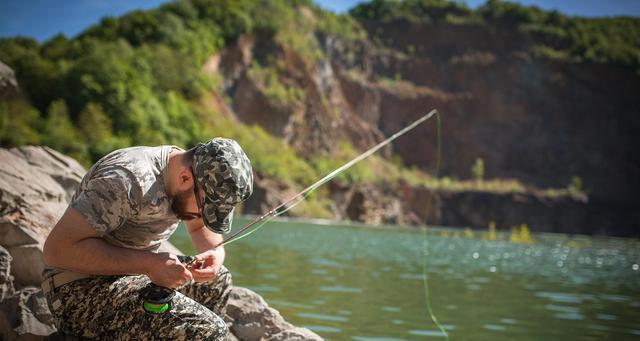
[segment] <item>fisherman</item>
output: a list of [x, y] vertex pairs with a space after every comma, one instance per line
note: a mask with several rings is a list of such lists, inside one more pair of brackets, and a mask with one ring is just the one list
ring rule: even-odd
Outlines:
[[[250, 160], [234, 140], [215, 138], [186, 151], [174, 146], [134, 147], [117, 150], [100, 159], [85, 175], [69, 206], [46, 240], [43, 252], [45, 264], [43, 288], [57, 328], [61, 333], [78, 337], [106, 340], [138, 339], [145, 340], [225, 340], [228, 330], [222, 317], [231, 286], [231, 275], [223, 265], [225, 254], [224, 247], [215, 247], [222, 242], [222, 233], [229, 231], [235, 206], [252, 194], [253, 178]], [[176, 255], [158, 251], [159, 246], [176, 230], [179, 220], [183, 221], [191, 241], [198, 253], [195, 259], [199, 266], [182, 264]], [[167, 313], [151, 314], [144, 310], [140, 292], [151, 282], [160, 287], [177, 289]]]

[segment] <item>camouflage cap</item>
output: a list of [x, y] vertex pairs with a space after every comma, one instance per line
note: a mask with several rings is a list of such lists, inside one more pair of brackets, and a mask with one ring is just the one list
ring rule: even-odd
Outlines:
[[194, 173], [198, 185], [204, 190], [205, 196], [202, 209], [202, 216], [205, 226], [216, 233], [224, 233], [230, 230], [232, 215], [235, 206], [249, 197], [253, 189], [253, 176], [251, 164], [247, 156], [235, 140], [220, 138], [214, 138], [206, 143], [198, 145], [195, 151], [193, 165]]

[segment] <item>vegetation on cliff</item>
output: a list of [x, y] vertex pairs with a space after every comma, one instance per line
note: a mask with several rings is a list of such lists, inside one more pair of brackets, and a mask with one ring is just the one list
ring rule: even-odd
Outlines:
[[546, 11], [534, 6], [526, 6], [498, 0], [490, 0], [475, 10], [469, 9], [464, 3], [445, 0], [406, 0], [402, 1], [375, 0], [355, 6], [349, 13], [358, 20], [370, 20], [378, 22], [387, 22], [404, 20], [419, 24], [427, 24], [475, 25], [495, 29], [506, 29], [529, 34], [534, 42], [529, 51], [531, 56], [576, 62], [588, 62], [606, 64], [615, 64], [637, 68], [640, 66], [640, 19], [629, 17], [595, 18], [586, 18], [566, 16], [556, 11]]
[[[272, 103], [285, 107], [302, 106], [308, 95], [304, 89], [283, 80], [283, 75], [292, 70], [273, 57], [272, 49], [283, 49], [294, 53], [302, 64], [310, 68], [326, 58], [320, 37], [331, 36], [354, 46], [369, 39], [358, 20], [384, 21], [402, 19], [420, 23], [438, 23], [480, 25], [507, 25], [542, 36], [533, 53], [577, 60], [638, 66], [638, 21], [634, 19], [578, 19], [536, 9], [492, 1], [474, 12], [456, 2], [440, 1], [374, 1], [354, 7], [350, 15], [337, 15], [319, 8], [309, 0], [236, 1], [226, 0], [182, 0], [168, 3], [154, 10], [132, 12], [119, 18], [109, 17], [72, 39], [59, 35], [41, 44], [32, 39], [20, 37], [0, 40], [0, 60], [15, 69], [23, 95], [0, 102], [0, 143], [3, 147], [30, 144], [46, 144], [79, 160], [86, 166], [113, 149], [133, 145], [173, 144], [186, 147], [215, 136], [235, 138], [244, 146], [258, 172], [288, 181], [294, 187], [308, 184], [357, 155], [357, 149], [349, 142], [338, 140], [335, 154], [303, 154], [257, 125], [248, 125], [206, 104], [211, 95], [226, 98], [220, 87], [223, 80], [221, 74], [202, 72], [203, 66], [211, 56], [230, 46], [242, 35], [255, 37], [263, 46], [246, 73]], [[413, 185], [458, 191], [473, 190], [505, 192], [525, 192], [527, 187], [516, 181], [478, 179], [464, 182], [448, 178], [434, 179], [415, 168], [405, 168], [401, 161], [374, 157], [341, 176], [340, 180], [349, 183], [396, 183], [402, 179]], [[310, 215], [328, 216], [328, 205], [322, 192], [306, 209]], [[566, 195], [567, 190], [545, 194]]]

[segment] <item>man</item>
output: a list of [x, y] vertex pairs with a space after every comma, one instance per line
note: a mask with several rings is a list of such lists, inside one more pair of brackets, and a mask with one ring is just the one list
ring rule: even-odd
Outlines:
[[[51, 232], [44, 245], [43, 254], [46, 265], [43, 289], [59, 330], [63, 333], [79, 337], [106, 340], [140, 339], [145, 340], [221, 340], [226, 338], [227, 328], [221, 317], [231, 285], [231, 276], [223, 265], [225, 250], [217, 246], [222, 240], [221, 234], [229, 230], [235, 205], [248, 198], [252, 191], [253, 177], [249, 159], [234, 140], [216, 138], [187, 151], [171, 146], [127, 148], [115, 151], [99, 160], [84, 177], [68, 208]], [[199, 254], [195, 257], [200, 266], [182, 264], [175, 255], [156, 251], [161, 243], [177, 229], [179, 219], [184, 221], [189, 237]], [[151, 282], [163, 287], [177, 289], [168, 311], [161, 314], [147, 313], [139, 293]]]

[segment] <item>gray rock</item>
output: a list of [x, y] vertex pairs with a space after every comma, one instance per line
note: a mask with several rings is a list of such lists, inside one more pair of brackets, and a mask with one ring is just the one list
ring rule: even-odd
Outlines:
[[6, 65], [0, 61], [0, 99], [8, 98], [16, 94], [18, 89], [18, 84], [15, 75], [14, 71]]
[[0, 302], [4, 300], [5, 298], [14, 294], [15, 292], [13, 285], [13, 278], [10, 273], [12, 257], [9, 253], [4, 247], [0, 246]]
[[20, 290], [17, 294], [6, 299], [0, 303], [0, 334], [4, 340], [41, 340], [46, 336], [56, 331], [53, 321], [53, 317], [48, 309], [45, 298], [40, 288], [32, 287], [27, 287]]
[[243, 341], [264, 340], [278, 341], [281, 340], [322, 340], [321, 337], [307, 329], [296, 327], [285, 321], [278, 311], [268, 306], [264, 299], [254, 292], [248, 289], [239, 287], [235, 287], [231, 290], [229, 301], [227, 305], [226, 317], [232, 324], [231, 331], [238, 339]]
[[[56, 173], [54, 167], [48, 172], [43, 171], [44, 165], [62, 163], [55, 154], [42, 147], [24, 147], [10, 150], [0, 149], [0, 245], [4, 246], [13, 255], [12, 273], [17, 283], [24, 286], [29, 285], [39, 286], [42, 280], [41, 273], [44, 266], [42, 259], [42, 246], [48, 234], [65, 210], [67, 206], [67, 191], [53, 178], [52, 174], [59, 174], [58, 179], [71, 178], [73, 166], [68, 167], [65, 171], [61, 165]], [[33, 156], [31, 161], [24, 158], [29, 155]]]
[[39, 147], [37, 146], [21, 146], [23, 147], [14, 148], [9, 151], [24, 159], [29, 165], [42, 172], [51, 176], [66, 192], [66, 201], [68, 202], [74, 194], [86, 171], [77, 161], [46, 146]]

